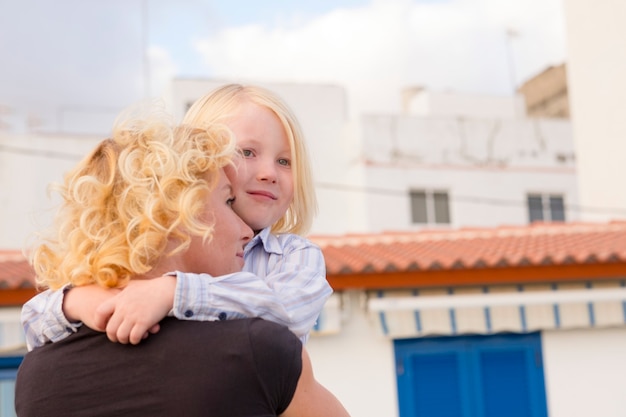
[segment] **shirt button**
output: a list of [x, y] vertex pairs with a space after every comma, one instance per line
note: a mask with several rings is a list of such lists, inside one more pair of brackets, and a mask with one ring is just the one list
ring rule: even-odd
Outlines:
[[192, 310], [188, 310], [184, 312], [184, 316], [188, 318], [192, 317], [194, 314]]
[[221, 312], [220, 314], [219, 312], [218, 319], [221, 321], [223, 321], [227, 319], [227, 314], [225, 312]]

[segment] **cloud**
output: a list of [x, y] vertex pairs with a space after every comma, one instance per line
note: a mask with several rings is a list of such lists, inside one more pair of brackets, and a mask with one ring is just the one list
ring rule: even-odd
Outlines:
[[0, 69], [0, 102], [22, 112], [35, 113], [50, 124], [58, 124], [70, 113], [104, 113], [115, 112], [120, 107], [142, 95], [142, 44], [139, 6], [129, 4], [121, 14], [119, 5], [106, 2], [24, 0], [19, 2], [6, 1], [0, 2], [0, 58], [3, 63]]
[[[508, 94], [512, 91], [511, 72], [517, 84], [552, 63], [560, 63], [565, 57], [564, 33], [559, 0], [524, 0], [503, 2], [499, 0], [463, 0], [436, 2], [413, 2], [405, 0], [390, 1], [373, 1], [367, 6], [336, 10], [300, 23], [271, 27], [252, 25], [227, 28], [195, 43], [196, 51], [202, 55], [209, 72], [219, 77], [281, 81], [322, 82], [338, 83], [347, 87], [353, 98], [363, 111], [382, 111], [397, 110], [400, 104], [400, 91], [407, 86], [419, 85], [438, 90], [451, 90], [483, 94]], [[507, 45], [506, 31], [511, 27], [520, 34]]]
[[150, 96], [161, 96], [168, 87], [172, 80], [179, 71], [177, 64], [175, 63], [168, 50], [159, 46], [153, 45], [150, 46], [147, 54], [148, 56], [149, 65], [147, 77], [150, 81]]
[[225, 30], [215, 36], [196, 42], [197, 51], [202, 55], [211, 72], [221, 77], [232, 77], [278, 81], [289, 81], [335, 83], [375, 90], [377, 86], [405, 77], [408, 22], [402, 17], [406, 11], [406, 4], [393, 3], [378, 3], [368, 7], [336, 10], [295, 27], [291, 25], [281, 27], [269, 28], [259, 25], [251, 25]]
[[[517, 84], [547, 66], [560, 63], [566, 57], [561, 0], [388, 0], [324, 2], [324, 9], [308, 10], [294, 9], [264, 10], [262, 23], [232, 25], [228, 22], [250, 22], [255, 14], [250, 11], [245, 19], [233, 19], [225, 15], [240, 16], [240, 11], [228, 1], [212, 3], [220, 6], [219, 11], [201, 0], [188, 0], [174, 3], [163, 0], [150, 0], [150, 17], [147, 28], [140, 2], [85, 2], [81, 0], [4, 0], [0, 5], [0, 104], [27, 114], [34, 114], [46, 124], [65, 128], [68, 121], [80, 118], [86, 113], [110, 115], [145, 95], [145, 74], [149, 73], [151, 94], [159, 94], [168, 88], [172, 76], [233, 78], [258, 81], [329, 83], [343, 85], [348, 91], [353, 111], [391, 112], [399, 110], [401, 89], [417, 85], [436, 90], [450, 90], [489, 94], [508, 94], [511, 90], [511, 62]], [[520, 32], [507, 49], [505, 33], [510, 26]], [[253, 8], [258, 3], [250, 2], [246, 7]], [[506, 55], [513, 52], [512, 62]], [[149, 44], [147, 56], [143, 52]]]

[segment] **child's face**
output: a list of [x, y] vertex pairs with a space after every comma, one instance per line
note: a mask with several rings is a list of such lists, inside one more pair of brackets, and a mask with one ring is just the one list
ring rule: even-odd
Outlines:
[[203, 217], [207, 222], [214, 223], [214, 231], [212, 239], [205, 243], [201, 237], [197, 236], [192, 237], [189, 249], [182, 255], [177, 269], [198, 273], [208, 273], [215, 276], [241, 271], [244, 263], [243, 254], [243, 249], [253, 236], [253, 232], [232, 209], [231, 203], [234, 196], [230, 182], [222, 169], [217, 187], [210, 193], [205, 202]]
[[228, 174], [232, 183], [236, 198], [232, 209], [256, 232], [273, 224], [284, 215], [292, 200], [294, 191], [291, 163], [291, 150], [285, 130], [276, 115], [267, 108], [249, 102], [242, 105], [236, 115], [228, 124], [235, 136], [242, 155], [236, 161], [236, 170], [229, 169]]

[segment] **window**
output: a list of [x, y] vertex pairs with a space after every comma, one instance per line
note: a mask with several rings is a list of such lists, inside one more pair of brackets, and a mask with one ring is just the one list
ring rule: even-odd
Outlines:
[[540, 333], [508, 334], [488, 336], [439, 337], [395, 340], [394, 344], [400, 417], [547, 417], [547, 412]]
[[529, 217], [529, 222], [540, 221], [550, 222], [561, 221], [565, 221], [565, 209], [563, 196], [546, 194], [529, 194], [527, 197], [527, 201]]
[[435, 223], [440, 224], [450, 224], [449, 200], [448, 193], [444, 191], [418, 190], [412, 190], [410, 195], [412, 223], [431, 224]]

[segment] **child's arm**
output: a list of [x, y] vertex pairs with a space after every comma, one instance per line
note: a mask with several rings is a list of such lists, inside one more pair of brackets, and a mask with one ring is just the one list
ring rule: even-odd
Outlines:
[[[172, 308], [171, 315], [183, 320], [207, 321], [233, 319], [247, 317], [259, 317], [285, 325], [305, 343], [313, 326], [332, 290], [325, 278], [325, 266], [323, 256], [319, 247], [300, 237], [293, 235], [284, 235], [280, 244], [276, 243], [281, 250], [269, 256], [264, 252], [260, 252], [258, 258], [251, 254], [246, 262], [252, 262], [251, 268], [261, 275], [266, 274], [264, 279], [252, 273], [244, 272], [215, 277], [206, 274], [176, 273], [175, 288], [174, 292], [161, 284], [169, 279], [173, 282], [174, 278], [166, 276], [129, 285], [117, 296], [101, 305], [99, 309], [101, 323], [108, 323], [106, 328], [109, 339], [123, 343], [139, 343], [152, 323], [156, 323], [165, 316], [165, 312]], [[168, 303], [156, 302], [149, 294], [161, 294], [158, 300], [174, 299]]]
[[55, 291], [47, 290], [36, 295], [24, 304], [21, 313], [21, 321], [24, 331], [28, 350], [31, 350], [48, 342], [54, 342], [62, 339], [77, 331], [81, 323], [72, 323], [65, 316], [63, 312], [63, 297], [69, 286], [67, 286], [62, 289]]
[[[295, 235], [280, 235], [280, 245], [282, 252], [272, 254], [268, 257], [266, 253], [250, 254], [246, 260], [248, 267], [260, 275], [266, 274], [263, 280], [255, 281], [259, 295], [263, 294], [264, 303], [256, 308], [254, 300], [247, 297], [258, 295], [253, 292], [241, 293], [242, 284], [237, 279], [245, 279], [245, 273], [232, 274], [229, 279], [219, 278], [211, 282], [195, 274], [178, 274], [174, 306], [174, 314], [178, 319], [197, 320], [213, 320], [222, 312], [226, 313], [226, 318], [247, 317], [258, 316], [285, 325], [304, 342], [305, 342], [332, 290], [325, 277], [325, 263], [320, 247], [303, 238]], [[280, 307], [272, 307], [271, 312], [266, 309], [273, 304]]]
[[107, 299], [114, 296], [119, 290], [109, 290], [93, 285], [74, 288], [68, 285], [56, 291], [47, 290], [37, 295], [24, 304], [21, 314], [21, 321], [25, 334], [27, 348], [31, 350], [48, 342], [55, 342], [63, 339], [75, 332], [84, 323], [95, 330], [104, 331], [104, 326], [98, 326], [95, 321], [95, 312], [98, 305]]
[[[121, 290], [117, 289], [106, 289], [96, 285], [89, 285], [72, 288], [69, 284], [56, 291], [47, 290], [37, 295], [24, 304], [21, 314], [21, 321], [25, 335], [28, 349], [31, 350], [48, 342], [55, 342], [63, 339], [75, 332], [83, 324], [97, 331], [104, 331], [106, 323], [98, 322], [95, 314], [98, 306], [105, 301], [115, 296]], [[155, 328], [150, 328], [149, 332], [154, 332]]]
[[[242, 272], [216, 277], [206, 274], [187, 274], [177, 271], [175, 276], [167, 275], [152, 279], [132, 281], [119, 294], [101, 304], [96, 311], [96, 322], [100, 326], [105, 326], [109, 339], [115, 342], [137, 344], [150, 333], [155, 333], [150, 327], [168, 315], [172, 315], [184, 320], [206, 321], [223, 320], [250, 317], [259, 317], [280, 323], [288, 323], [288, 314], [273, 292], [262, 279], [251, 273]], [[186, 309], [177, 304], [174, 296], [181, 292], [191, 295], [188, 301], [192, 307]], [[221, 297], [214, 294], [227, 294], [227, 297]]]
[[[170, 301], [172, 292], [166, 288], [174, 278], [166, 277], [134, 282], [114, 297], [102, 303], [96, 312], [96, 328], [106, 327], [107, 334], [111, 340], [123, 343], [139, 343], [149, 332], [154, 333], [154, 327], [172, 307], [172, 314], [180, 319], [201, 321], [230, 319], [248, 317], [259, 317], [285, 325], [304, 342], [332, 291], [325, 277], [324, 260], [320, 248], [299, 236], [285, 234], [282, 246], [286, 250], [265, 259], [252, 259], [262, 263], [257, 266], [266, 273], [265, 281], [254, 274], [243, 272], [214, 278], [206, 274], [186, 274], [178, 272], [175, 285], [174, 300]], [[40, 344], [61, 339], [72, 333], [64, 330], [63, 323], [69, 323], [62, 313], [62, 293], [54, 308], [55, 328], [60, 328], [55, 338], [43, 336], [45, 328], [44, 319], [39, 317], [40, 326], [36, 328], [30, 327], [30, 332], [42, 338]], [[48, 321], [52, 315], [45, 306], [35, 313], [46, 313]], [[76, 314], [76, 318], [86, 318]]]

